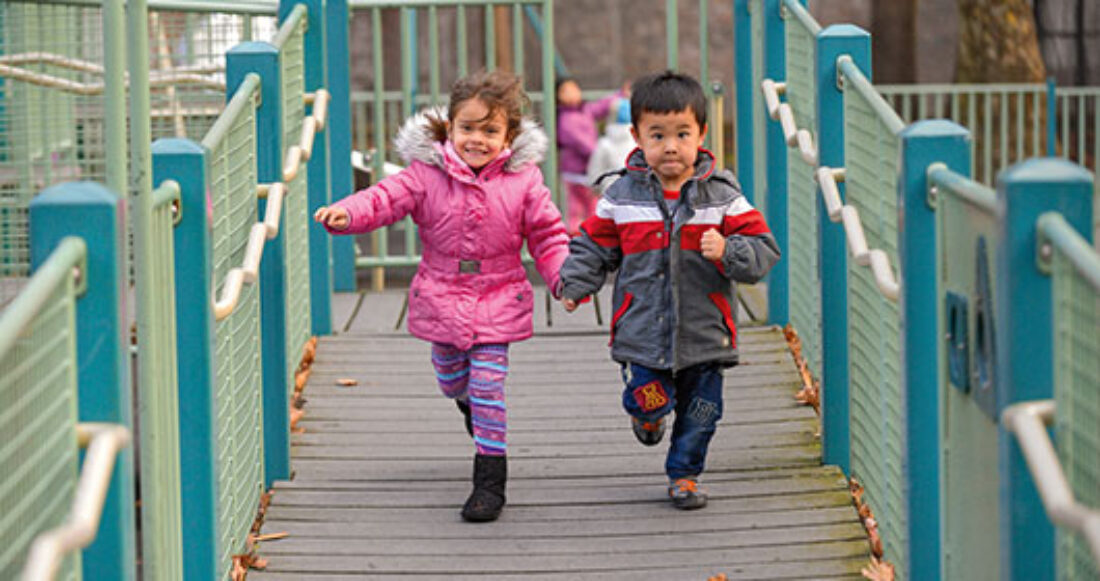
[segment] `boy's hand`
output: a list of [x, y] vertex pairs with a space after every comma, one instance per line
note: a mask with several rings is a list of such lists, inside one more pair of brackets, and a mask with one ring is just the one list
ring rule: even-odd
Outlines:
[[576, 310], [578, 306], [577, 302], [571, 299], [563, 298], [562, 301], [563, 306], [567, 312], [572, 312]]
[[315, 221], [325, 225], [336, 230], [344, 230], [350, 225], [350, 216], [345, 208], [322, 206], [315, 213], [313, 217]]
[[703, 233], [701, 240], [701, 252], [704, 258], [714, 261], [721, 260], [724, 256], [726, 244], [726, 239], [715, 229], [710, 229]]

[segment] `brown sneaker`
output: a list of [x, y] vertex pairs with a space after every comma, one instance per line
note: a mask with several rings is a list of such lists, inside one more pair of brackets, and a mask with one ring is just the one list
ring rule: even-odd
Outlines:
[[665, 432], [665, 426], [664, 417], [659, 418], [653, 422], [644, 422], [632, 416], [632, 430], [638, 441], [647, 446], [654, 446], [660, 442]]

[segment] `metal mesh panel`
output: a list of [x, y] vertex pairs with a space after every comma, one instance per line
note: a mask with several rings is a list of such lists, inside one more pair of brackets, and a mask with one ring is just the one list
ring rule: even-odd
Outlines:
[[[1056, 250], [1052, 264], [1053, 286], [1056, 419], [1059, 455], [1075, 497], [1080, 503], [1093, 509], [1100, 508], [1100, 416], [1100, 336], [1100, 292], [1084, 278], [1061, 252]], [[1059, 528], [1057, 532], [1057, 566], [1059, 579], [1100, 579], [1100, 566], [1092, 558], [1086, 543], [1077, 535]]]
[[[275, 17], [234, 14], [231, 7], [224, 12], [211, 13], [151, 11], [149, 21], [150, 75], [154, 79], [162, 75], [189, 73], [196, 74], [224, 84], [225, 53], [238, 43], [249, 40], [271, 38], [275, 29]], [[221, 111], [225, 100], [224, 91], [207, 86], [178, 82], [166, 88], [153, 91], [151, 97], [151, 122], [153, 139], [171, 136], [199, 139], [207, 132]]]
[[[852, 473], [865, 487], [867, 500], [879, 520], [886, 557], [898, 565], [899, 579], [908, 570], [906, 549], [908, 521], [906, 511], [904, 477], [905, 425], [904, 400], [901, 389], [900, 340], [900, 315], [898, 306], [879, 293], [870, 270], [850, 260], [848, 282], [850, 355], [851, 462]], [[893, 265], [898, 265], [896, 200], [899, 139], [879, 117], [861, 94], [853, 90], [845, 92], [846, 202], [858, 208], [869, 247], [884, 249]]]
[[[822, 370], [822, 338], [820, 304], [820, 281], [818, 259], [816, 184], [813, 178], [813, 168], [804, 161], [797, 149], [788, 149], [788, 192], [790, 284], [790, 319], [802, 342], [804, 355], [812, 372], [819, 378]], [[787, 100], [793, 110], [796, 123], [800, 129], [816, 130], [815, 37], [797, 20], [789, 17], [786, 28], [787, 52]]]
[[[286, 251], [286, 358], [288, 393], [293, 387], [295, 373], [303, 347], [311, 333], [310, 298], [309, 223], [307, 166], [304, 162], [300, 167], [297, 176], [287, 185], [288, 193], [284, 200]], [[302, 131], [304, 115], [304, 60], [303, 37], [306, 20], [302, 19], [297, 30], [282, 48], [280, 64], [283, 83], [283, 103], [284, 151], [292, 145], [298, 144]], [[315, 137], [315, 147], [321, 148], [326, 137], [324, 133], [317, 133]]]
[[142, 339], [142, 358], [138, 364], [149, 366], [153, 372], [151, 385], [139, 385], [141, 441], [142, 576], [147, 579], [171, 579], [182, 571], [181, 510], [180, 499], [178, 393], [176, 345], [176, 313], [174, 293], [169, 289], [175, 289], [173, 224], [175, 216], [171, 199], [178, 199], [178, 189], [170, 196], [164, 187], [155, 191], [150, 237], [154, 250], [151, 268], [150, 286], [155, 289], [169, 291], [160, 293], [154, 302], [148, 331], [151, 336]]
[[[218, 554], [223, 578], [228, 578], [232, 565], [232, 555], [243, 552], [247, 535], [255, 515], [263, 483], [262, 386], [260, 339], [260, 305], [258, 285], [245, 285], [235, 310], [225, 319], [215, 325], [215, 356], [218, 505]], [[214, 276], [219, 292], [229, 270], [242, 264], [250, 228], [257, 220], [256, 185], [256, 143], [254, 107], [245, 107], [210, 155], [210, 193], [213, 206], [213, 252]]]
[[[105, 181], [102, 122], [103, 95], [83, 96], [35, 85], [0, 74], [0, 277], [27, 276], [29, 264], [29, 250], [27, 234], [27, 206], [31, 198], [48, 185], [77, 179]], [[49, 63], [30, 55], [52, 55], [85, 61], [91, 69], [103, 67], [100, 9], [27, 2], [0, 2], [0, 54], [10, 64], [16, 64], [11, 59], [31, 57], [17, 64], [20, 69], [82, 83], [102, 82], [102, 74]]]
[[[7, 352], [0, 354], [0, 579], [16, 579], [23, 568], [30, 544], [39, 533], [61, 525], [68, 516], [78, 476], [78, 450], [75, 425], [77, 419], [76, 392], [74, 305], [71, 277], [65, 277], [66, 282], [54, 289], [45, 306]], [[64, 558], [57, 579], [78, 579], [80, 575], [79, 551]]]
[[[990, 323], [995, 301], [993, 282], [996, 278], [995, 240], [999, 222], [991, 210], [996, 194], [985, 189], [987, 205], [980, 206], [963, 199], [945, 187], [940, 187], [935, 215], [938, 287], [940, 291], [939, 320], [952, 345], [961, 345], [967, 355], [962, 371], [952, 379], [948, 340], [937, 341], [939, 360], [947, 363], [940, 370], [940, 435], [943, 452], [941, 459], [943, 490], [943, 553], [946, 579], [998, 578], [999, 562], [998, 536], [989, 534], [989, 516], [999, 513], [998, 425], [978, 401], [991, 393], [979, 378], [990, 376], [973, 372], [988, 368], [977, 357], [990, 347], [991, 334], [984, 333], [979, 327]], [[957, 310], [947, 313], [947, 296], [960, 297], [966, 301], [965, 314]], [[983, 289], [991, 294], [983, 298]]]

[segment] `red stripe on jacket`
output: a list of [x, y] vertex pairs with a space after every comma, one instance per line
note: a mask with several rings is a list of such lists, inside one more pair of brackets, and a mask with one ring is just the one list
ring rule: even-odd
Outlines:
[[771, 232], [759, 210], [753, 209], [736, 215], [729, 215], [725, 216], [722, 224], [722, 232], [723, 236], [727, 236], [735, 234], [750, 236], [755, 236]]

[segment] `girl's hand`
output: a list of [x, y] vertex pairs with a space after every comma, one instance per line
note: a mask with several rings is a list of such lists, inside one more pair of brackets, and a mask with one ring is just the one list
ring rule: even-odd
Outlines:
[[572, 312], [576, 310], [578, 306], [577, 302], [571, 299], [563, 298], [562, 301], [563, 306], [567, 312]]
[[715, 229], [710, 229], [703, 233], [701, 240], [701, 251], [704, 258], [714, 261], [721, 260], [725, 254], [726, 239]]
[[349, 227], [350, 221], [350, 217], [346, 209], [339, 207], [335, 207], [321, 206], [315, 213], [313, 217], [315, 221], [325, 225], [336, 230], [343, 230]]

